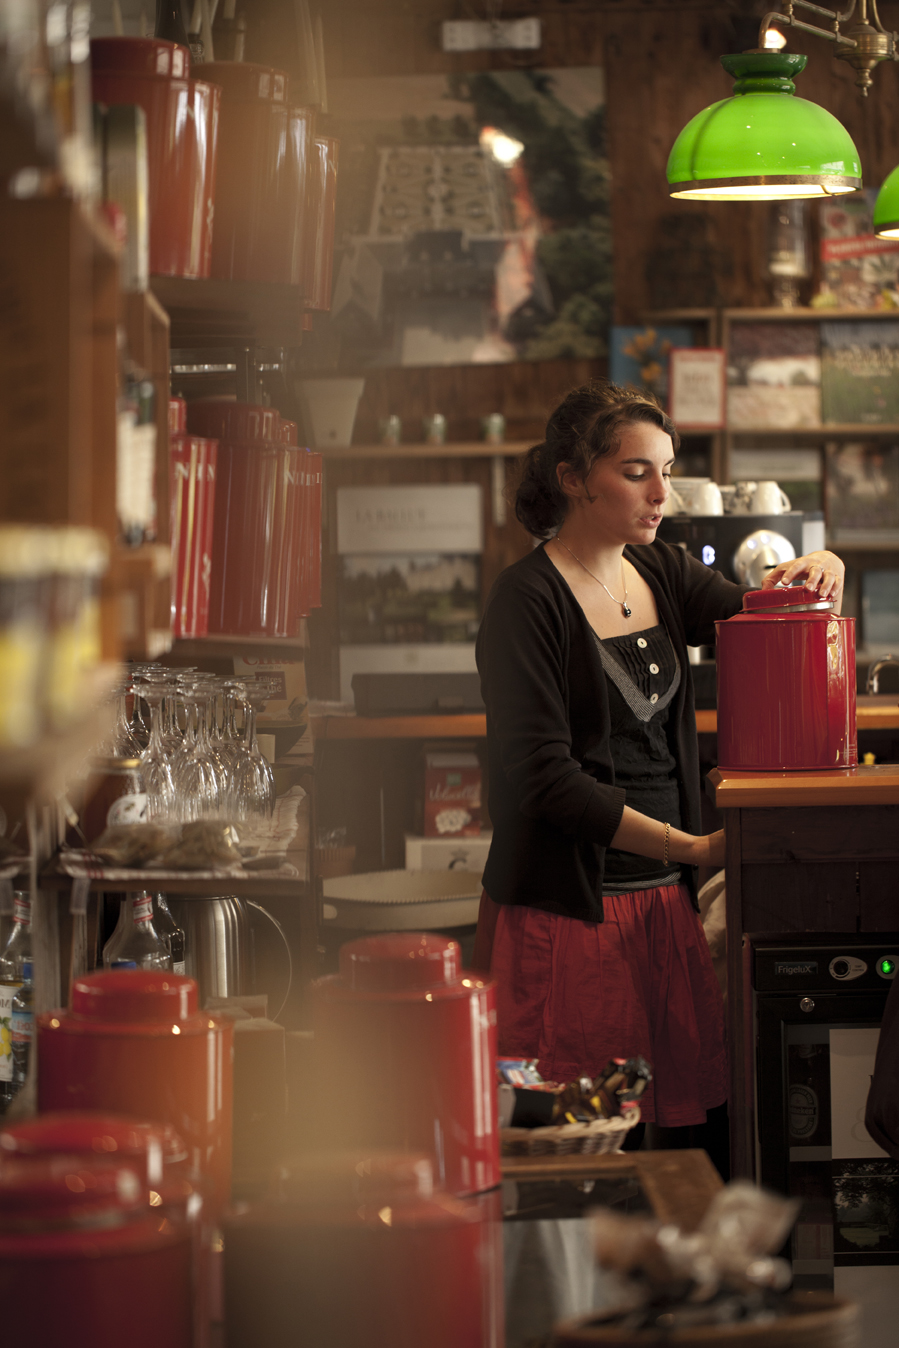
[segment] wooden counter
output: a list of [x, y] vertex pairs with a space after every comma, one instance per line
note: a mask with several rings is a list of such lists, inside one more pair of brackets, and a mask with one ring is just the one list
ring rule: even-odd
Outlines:
[[708, 787], [725, 820], [728, 987], [728, 1033], [731, 1074], [730, 1116], [733, 1175], [753, 1176], [755, 1148], [754, 1089], [755, 1042], [751, 980], [751, 939], [790, 933], [866, 933], [899, 932], [899, 765], [880, 765], [845, 771], [798, 773], [739, 773], [718, 769], [709, 774]]
[[[312, 716], [313, 735], [317, 739], [338, 740], [413, 738], [483, 738], [486, 734], [486, 716], [482, 713], [379, 717], [339, 716]], [[882, 730], [899, 729], [899, 703], [894, 694], [875, 697], [859, 696], [857, 722], [859, 730]], [[697, 732], [701, 734], [715, 734], [717, 730], [717, 715], [715, 709], [698, 709], [696, 713]]]

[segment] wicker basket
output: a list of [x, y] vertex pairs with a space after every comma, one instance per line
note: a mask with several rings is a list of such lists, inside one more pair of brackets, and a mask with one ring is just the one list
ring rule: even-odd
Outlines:
[[657, 1345], [667, 1348], [861, 1348], [860, 1312], [856, 1304], [824, 1292], [790, 1293], [791, 1314], [772, 1322], [697, 1327], [669, 1333], [653, 1330], [626, 1331], [606, 1323], [597, 1323], [594, 1315], [562, 1323], [555, 1328], [552, 1340], [553, 1348], [653, 1348]]
[[629, 1118], [616, 1117], [589, 1122], [532, 1128], [505, 1128], [501, 1130], [502, 1155], [507, 1156], [526, 1156], [584, 1154], [604, 1154], [620, 1150], [628, 1131], [639, 1122], [639, 1109], [629, 1111]]

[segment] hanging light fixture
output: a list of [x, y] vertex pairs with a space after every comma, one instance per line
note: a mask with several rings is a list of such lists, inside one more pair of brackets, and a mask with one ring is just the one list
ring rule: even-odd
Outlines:
[[[768, 12], [761, 21], [758, 49], [721, 58], [722, 65], [736, 80], [733, 96], [698, 113], [679, 135], [669, 157], [667, 175], [672, 197], [721, 200], [768, 200], [839, 195], [857, 190], [862, 185], [859, 153], [842, 124], [819, 105], [795, 97], [793, 78], [805, 68], [807, 57], [776, 49], [782, 37], [774, 25], [781, 24], [818, 35], [837, 44], [835, 55], [855, 68], [857, 85], [865, 97], [871, 84], [871, 71], [880, 60], [899, 59], [897, 36], [882, 27], [875, 0], [870, 0], [872, 23], [868, 21], [868, 0], [854, 0], [846, 14], [838, 14], [808, 0], [785, 0], [784, 13]], [[794, 7], [833, 17], [830, 31], [797, 20]], [[844, 34], [839, 26], [853, 18], [858, 5], [859, 21]]]
[[759, 51], [721, 57], [722, 66], [737, 79], [732, 97], [711, 106], [693, 118], [679, 135], [670, 154], [667, 170], [670, 194], [679, 198], [743, 201], [831, 196], [853, 192], [862, 185], [859, 153], [842, 124], [819, 105], [796, 97], [792, 78], [803, 70], [807, 59], [804, 55], [775, 51]]
[[897, 166], [885, 180], [876, 200], [873, 217], [874, 231], [878, 237], [890, 239], [899, 239], [899, 166]]

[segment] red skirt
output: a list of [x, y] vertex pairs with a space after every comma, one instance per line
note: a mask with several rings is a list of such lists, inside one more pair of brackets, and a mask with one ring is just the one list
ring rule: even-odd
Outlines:
[[683, 884], [603, 897], [604, 922], [591, 923], [525, 906], [497, 905], [483, 892], [473, 962], [477, 969], [490, 973], [497, 983], [498, 1049], [500, 1056], [538, 1059], [540, 1073], [548, 1080], [563, 1082], [598, 1073], [611, 1057], [644, 1056], [653, 1067], [653, 1082], [641, 1100], [642, 1119], [668, 1127], [704, 1124], [707, 1110], [721, 1105], [728, 1095], [723, 1001], [701, 924]]

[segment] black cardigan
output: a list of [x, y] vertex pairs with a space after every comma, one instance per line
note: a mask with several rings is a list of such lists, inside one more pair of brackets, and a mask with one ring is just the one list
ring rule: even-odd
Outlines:
[[[604, 854], [620, 824], [626, 792], [617, 786], [609, 748], [610, 721], [605, 679], [592, 629], [569, 587], [541, 546], [499, 576], [490, 594], [477, 639], [477, 661], [487, 713], [489, 806], [494, 832], [483, 880], [486, 892], [498, 903], [526, 905], [589, 921], [603, 920], [602, 891]], [[627, 546], [625, 555], [651, 587], [662, 624], [667, 628], [684, 675], [670, 712], [674, 723], [682, 828], [693, 834], [701, 833], [700, 786], [692, 681], [686, 645], [710, 644], [715, 638], [714, 622], [740, 611], [745, 590], [679, 549], [656, 540], [651, 546]]]

